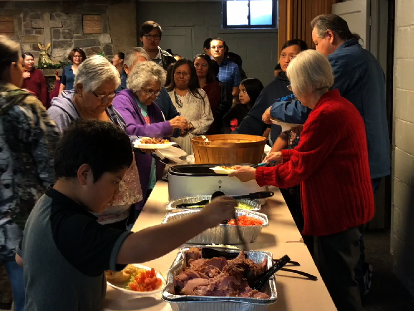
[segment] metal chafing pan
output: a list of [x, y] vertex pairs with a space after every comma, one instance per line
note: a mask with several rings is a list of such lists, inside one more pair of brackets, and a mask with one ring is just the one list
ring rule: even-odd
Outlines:
[[[276, 280], [274, 275], [269, 280], [263, 291], [269, 295], [270, 299], [262, 299], [243, 297], [201, 296], [175, 295], [174, 290], [174, 282], [175, 276], [181, 272], [187, 266], [185, 254], [190, 248], [183, 248], [179, 252], [168, 273], [167, 278], [167, 284], [162, 293], [162, 299], [170, 304], [173, 311], [260, 311], [266, 311], [272, 304], [276, 303], [277, 299]], [[262, 263], [266, 258], [268, 263], [268, 268], [272, 267], [272, 261], [273, 257], [272, 253], [261, 251], [246, 251], [247, 257], [258, 263]], [[236, 253], [241, 250], [227, 249], [223, 248], [224, 251], [231, 253]]]
[[[224, 242], [226, 231], [227, 229], [228, 241], [225, 243], [230, 245], [237, 244], [241, 244], [242, 242], [239, 238], [237, 227], [233, 225], [221, 224], [217, 226], [206, 230], [200, 234], [186, 242], [189, 244], [221, 244]], [[266, 215], [258, 212], [243, 210], [236, 210], [237, 217], [245, 215], [259, 219], [264, 222], [262, 226], [240, 226], [240, 231], [244, 239], [247, 243], [255, 241], [260, 233], [263, 226], [268, 226], [268, 219]], [[171, 212], [166, 215], [162, 223], [166, 223], [170, 221], [173, 221], [200, 211], [202, 209], [196, 209], [194, 210], [185, 210], [181, 212]]]
[[[196, 203], [205, 200], [209, 200], [211, 199], [211, 195], [198, 195], [194, 196], [186, 197], [174, 200], [169, 203], [167, 207], [167, 210], [194, 210], [194, 208], [176, 208], [177, 205], [185, 203]], [[261, 203], [257, 200], [240, 199], [239, 202], [247, 204], [253, 207], [253, 209], [246, 211], [259, 211], [261, 208]], [[240, 209], [243, 210], [245, 209]]]

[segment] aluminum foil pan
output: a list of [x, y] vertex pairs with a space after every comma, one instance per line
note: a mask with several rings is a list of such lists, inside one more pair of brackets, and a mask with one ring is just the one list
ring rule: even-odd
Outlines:
[[[237, 227], [233, 225], [225, 225], [221, 224], [217, 226], [206, 230], [200, 234], [186, 242], [188, 244], [199, 244], [203, 245], [212, 244], [228, 244], [233, 245], [242, 243], [239, 238]], [[264, 222], [262, 226], [240, 226], [241, 233], [246, 243], [252, 243], [255, 241], [262, 230], [262, 227], [268, 225], [268, 219], [266, 215], [258, 212], [243, 210], [235, 210], [238, 217], [245, 215], [259, 219]], [[165, 217], [162, 223], [166, 223], [200, 211], [200, 209], [196, 209], [194, 210], [186, 210], [179, 212], [168, 213]], [[228, 241], [224, 243], [226, 231], [227, 230]]]
[[[209, 200], [211, 199], [211, 195], [195, 195], [197, 196], [186, 197], [174, 200], [169, 203], [167, 207], [167, 210], [186, 210], [186, 208], [176, 208], [177, 205], [185, 203], [195, 203], [199, 202], [203, 200]], [[259, 211], [261, 208], [261, 203], [257, 200], [240, 199], [238, 201], [249, 205], [253, 207], [253, 209], [247, 211]], [[194, 208], [188, 208], [188, 210], [194, 210]], [[244, 210], [246, 209], [242, 209], [240, 210]]]
[[[162, 293], [162, 299], [170, 304], [173, 311], [259, 311], [267, 311], [272, 304], [276, 303], [277, 299], [276, 281], [275, 276], [270, 277], [268, 284], [264, 287], [264, 291], [271, 297], [268, 299], [262, 299], [243, 297], [192, 296], [186, 295], [175, 295], [174, 290], [174, 282], [175, 276], [181, 272], [187, 266], [185, 254], [190, 248], [182, 248], [178, 254], [167, 275], [167, 284]], [[257, 251], [247, 251], [248, 257], [258, 263], [260, 263], [267, 258], [269, 269], [272, 265], [273, 254], [269, 252]], [[229, 249], [222, 249], [230, 253], [239, 252], [239, 250]]]

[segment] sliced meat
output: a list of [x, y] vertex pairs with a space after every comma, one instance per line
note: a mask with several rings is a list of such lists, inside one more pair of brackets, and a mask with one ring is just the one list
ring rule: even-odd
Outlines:
[[190, 260], [194, 260], [201, 259], [202, 257], [202, 250], [199, 248], [191, 247], [186, 253], [186, 257], [188, 264]]
[[185, 286], [181, 291], [181, 294], [190, 295], [194, 295], [194, 290], [196, 287], [205, 286], [209, 285], [209, 280], [202, 278], [195, 278], [197, 279], [192, 279], [187, 282]]
[[221, 272], [223, 269], [227, 264], [227, 259], [223, 257], [217, 257], [210, 259], [206, 261], [206, 263], [207, 265], [217, 267]]
[[247, 259], [245, 254], [242, 250], [237, 258], [231, 260], [227, 260], [223, 257], [217, 257], [209, 259], [202, 258], [202, 253], [200, 248], [191, 248], [186, 254], [188, 267], [175, 277], [175, 282], [174, 284], [175, 292], [185, 295], [212, 296], [249, 297], [261, 299], [270, 298], [267, 294], [251, 289], [247, 282], [267, 270], [267, 260], [259, 264], [250, 259]]

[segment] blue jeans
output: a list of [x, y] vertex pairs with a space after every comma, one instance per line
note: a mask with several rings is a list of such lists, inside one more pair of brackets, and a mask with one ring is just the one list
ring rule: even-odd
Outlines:
[[23, 273], [23, 268], [18, 265], [14, 259], [9, 261], [4, 261], [5, 266], [8, 273], [9, 278], [12, 285], [14, 304], [15, 311], [25, 311], [25, 291]]

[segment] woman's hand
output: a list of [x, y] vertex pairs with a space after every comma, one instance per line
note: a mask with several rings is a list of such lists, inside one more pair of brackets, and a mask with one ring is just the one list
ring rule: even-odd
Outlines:
[[29, 78], [30, 78], [30, 72], [26, 71], [23, 72], [23, 77], [24, 79]]
[[245, 182], [255, 179], [256, 169], [248, 166], [242, 166], [236, 171], [230, 174], [229, 173], [229, 177], [237, 177], [240, 181]]
[[271, 152], [265, 157], [264, 162], [266, 162], [268, 164], [274, 163], [275, 162], [277, 164], [281, 163], [283, 159], [282, 152], [280, 151], [276, 151], [278, 152]]
[[272, 107], [269, 107], [262, 116], [262, 121], [266, 124], [272, 124], [271, 120], [272, 118], [271, 111]]
[[178, 128], [182, 130], [187, 130], [188, 126], [188, 120], [186, 118], [179, 116], [177, 116], [169, 121], [172, 127], [174, 128]]

